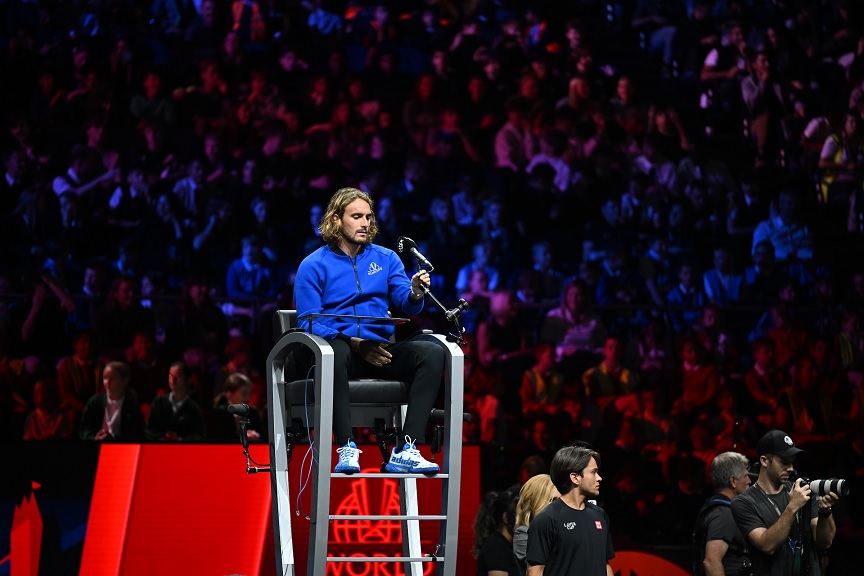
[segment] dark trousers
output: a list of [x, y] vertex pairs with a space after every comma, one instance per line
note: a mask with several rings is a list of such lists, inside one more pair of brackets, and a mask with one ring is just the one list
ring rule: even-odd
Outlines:
[[352, 351], [349, 344], [343, 340], [335, 339], [329, 342], [334, 351], [334, 439], [340, 445], [353, 436], [350, 416], [349, 379], [366, 378], [397, 380], [405, 381], [408, 385], [408, 406], [403, 428], [403, 434], [419, 442], [424, 442], [427, 422], [439, 391], [445, 364], [445, 350], [435, 342], [419, 340], [403, 341], [389, 344], [387, 349], [393, 356], [389, 364], [379, 367], [369, 364], [359, 354]]

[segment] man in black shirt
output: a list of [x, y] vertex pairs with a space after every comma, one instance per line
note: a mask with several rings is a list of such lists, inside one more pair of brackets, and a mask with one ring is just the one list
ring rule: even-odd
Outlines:
[[561, 576], [578, 573], [583, 576], [614, 576], [609, 560], [615, 556], [610, 534], [608, 514], [589, 499], [598, 497], [601, 479], [599, 472], [599, 454], [584, 446], [568, 446], [559, 450], [553, 459], [550, 468], [550, 477], [562, 496], [545, 507], [531, 523], [528, 539], [527, 554], [528, 576]]
[[744, 539], [735, 522], [731, 510], [731, 501], [745, 491], [751, 483], [748, 471], [748, 462], [745, 456], [736, 452], [724, 452], [715, 457], [711, 464], [710, 475], [715, 493], [703, 506], [697, 520], [694, 543], [702, 560], [695, 565], [696, 574], [703, 574], [707, 576], [738, 576], [744, 563], [747, 549]]
[[806, 568], [805, 561], [810, 563], [810, 576], [821, 576], [816, 551], [827, 549], [832, 543], [836, 530], [831, 508], [839, 497], [834, 493], [811, 499], [811, 487], [801, 479], [790, 482], [796, 455], [802, 452], [783, 431], [773, 430], [763, 436], [757, 444], [760, 466], [758, 480], [731, 504], [734, 519], [740, 530], [748, 539], [749, 552], [756, 576], [784, 576], [802, 574]]

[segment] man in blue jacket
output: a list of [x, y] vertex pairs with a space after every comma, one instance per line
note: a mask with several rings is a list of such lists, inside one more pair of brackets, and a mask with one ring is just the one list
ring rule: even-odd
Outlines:
[[[398, 256], [391, 250], [371, 243], [377, 232], [372, 199], [362, 191], [352, 188], [341, 188], [331, 199], [319, 227], [326, 244], [305, 258], [298, 269], [295, 281], [295, 300], [298, 318], [317, 313], [386, 317], [391, 309], [401, 315], [415, 315], [424, 308], [421, 284], [430, 285], [429, 273], [421, 269], [409, 279]], [[375, 378], [404, 380], [409, 383], [408, 409], [403, 428], [406, 442], [401, 450], [395, 447], [385, 469], [397, 473], [436, 473], [440, 468], [422, 457], [415, 444], [423, 441], [430, 412], [437, 397], [445, 363], [444, 351], [437, 343], [426, 341], [389, 342], [396, 328], [392, 324], [363, 322], [356, 319], [321, 317], [313, 319], [311, 331], [327, 340], [334, 350], [334, 438], [340, 446], [336, 473], [359, 472], [359, 453], [352, 434], [348, 385], [349, 378]]]

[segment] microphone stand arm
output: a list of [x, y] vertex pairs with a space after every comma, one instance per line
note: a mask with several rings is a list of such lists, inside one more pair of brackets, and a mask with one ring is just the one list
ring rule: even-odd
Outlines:
[[459, 317], [461, 313], [470, 309], [469, 304], [464, 299], [460, 299], [456, 307], [449, 309], [437, 299], [428, 286], [421, 282], [420, 287], [423, 294], [429, 297], [432, 301], [445, 315], [445, 319], [452, 323], [454, 327], [454, 331], [449, 334], [460, 347], [465, 346], [464, 333], [465, 335], [465, 329], [461, 324]]

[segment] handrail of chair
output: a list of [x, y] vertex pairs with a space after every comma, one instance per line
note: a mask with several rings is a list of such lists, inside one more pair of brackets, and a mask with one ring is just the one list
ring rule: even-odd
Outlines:
[[371, 324], [391, 324], [398, 325], [406, 323], [411, 320], [407, 318], [393, 317], [383, 317], [359, 315], [324, 313], [311, 313], [297, 317], [297, 325], [300, 326], [301, 321], [309, 319], [309, 332], [312, 332], [312, 319], [319, 318], [356, 319]]

